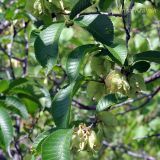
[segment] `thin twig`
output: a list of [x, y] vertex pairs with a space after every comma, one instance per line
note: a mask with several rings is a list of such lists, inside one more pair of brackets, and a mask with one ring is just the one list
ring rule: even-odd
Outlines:
[[[124, 29], [126, 33], [126, 46], [128, 49], [128, 43], [130, 39], [130, 35], [131, 25], [131, 12], [134, 6], [134, 0], [131, 0], [131, 2], [127, 13], [126, 15], [125, 10], [124, 0], [122, 0], [122, 22], [123, 20]], [[127, 15], [127, 18], [126, 16]]]
[[143, 152], [140, 153], [139, 151], [139, 153], [131, 151], [129, 148], [130, 147], [127, 147], [121, 144], [114, 145], [110, 143], [106, 142], [108, 141], [103, 141], [103, 145], [105, 148], [109, 148], [113, 150], [113, 151], [117, 150], [132, 157], [137, 158], [138, 158], [146, 160], [157, 160], [155, 158], [150, 156]]
[[73, 100], [74, 104], [72, 104], [76, 106], [80, 109], [89, 110], [96, 110], [96, 106], [87, 106], [81, 103], [76, 100]]
[[143, 99], [147, 97], [148, 95], [149, 97], [148, 93], [147, 95], [143, 95], [134, 99], [131, 99], [131, 98], [121, 103], [115, 105], [110, 108], [109, 110], [112, 110], [122, 107], [122, 106], [130, 104]]
[[145, 83], [150, 83], [160, 78], [160, 71], [159, 71], [155, 73], [151, 76], [145, 79]]
[[[122, 17], [122, 14], [118, 13], [114, 13], [110, 12], [109, 13], [103, 12], [85, 12], [78, 15], [80, 16], [84, 15], [97, 14], [103, 14], [108, 16], [121, 17]], [[125, 14], [124, 16], [126, 16]]]
[[119, 115], [123, 115], [129, 112], [138, 110], [142, 108], [152, 100], [154, 96], [158, 94], [160, 90], [160, 87], [158, 87], [153, 93], [148, 96], [147, 97], [146, 101], [144, 103], [137, 107], [132, 107], [123, 112], [116, 114]]
[[156, 138], [160, 138], [160, 133], [156, 134], [150, 135], [142, 137], [140, 137], [133, 140], [138, 140], [151, 138], [156, 137]]

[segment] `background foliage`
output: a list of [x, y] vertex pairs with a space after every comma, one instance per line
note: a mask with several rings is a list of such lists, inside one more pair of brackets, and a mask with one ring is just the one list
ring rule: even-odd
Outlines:
[[33, 160], [37, 159], [48, 160], [78, 160], [83, 159], [90, 160], [94, 159], [101, 160], [126, 160], [139, 159], [156, 160], [160, 159], [160, 104], [160, 79], [160, 0], [154, 0], [82, 0], [0, 0], [0, 117], [0, 159], [3, 160], [11, 159], [16, 160]]

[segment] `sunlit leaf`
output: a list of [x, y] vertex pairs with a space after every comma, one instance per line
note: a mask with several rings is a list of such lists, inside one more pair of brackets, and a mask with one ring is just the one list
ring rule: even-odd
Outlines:
[[18, 110], [18, 111], [22, 117], [26, 119], [27, 117], [28, 119], [29, 114], [28, 116], [28, 112], [25, 105], [20, 101], [20, 99], [14, 96], [7, 96], [6, 101], [5, 101], [7, 105], [13, 107], [17, 110]]
[[38, 61], [43, 67], [46, 67], [48, 72], [52, 69], [52, 67], [56, 64], [58, 55], [58, 44], [59, 38], [63, 28], [64, 28], [64, 23], [56, 23], [54, 24], [53, 24], [48, 27], [41, 32], [40, 33], [40, 34], [36, 39], [34, 46], [35, 50], [35, 54]]
[[76, 80], [77, 76], [78, 77], [82, 64], [85, 54], [92, 50], [92, 49], [95, 45], [90, 44], [88, 45], [83, 45], [79, 47], [78, 47], [72, 51], [68, 57], [66, 66], [67, 72], [67, 76], [68, 74], [69, 78], [71, 81]]
[[70, 152], [70, 145], [72, 134], [72, 130], [70, 129], [61, 129], [54, 132], [46, 138], [42, 145], [42, 160], [69, 160], [71, 159]]
[[101, 14], [99, 15], [95, 14], [93, 15], [88, 15], [80, 17], [75, 20], [76, 23], [85, 29], [92, 34], [95, 39], [100, 42], [107, 45], [111, 45], [112, 44], [114, 35], [114, 31], [112, 22], [108, 17], [108, 16]]
[[78, 14], [85, 9], [92, 5], [91, 0], [79, 0], [72, 9], [70, 15], [70, 19], [72, 19]]
[[151, 62], [160, 63], [160, 51], [145, 51], [147, 52], [143, 52], [135, 55], [134, 57], [135, 61], [142, 60], [150, 61]]
[[12, 124], [11, 119], [7, 111], [7, 110], [0, 106], [0, 129], [1, 141], [3, 141], [5, 149], [6, 147], [6, 150], [9, 146], [13, 138], [13, 128]]

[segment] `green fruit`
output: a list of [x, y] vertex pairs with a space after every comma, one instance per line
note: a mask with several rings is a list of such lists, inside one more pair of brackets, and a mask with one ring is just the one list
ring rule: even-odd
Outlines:
[[127, 81], [126, 76], [121, 73], [121, 72], [114, 70], [115, 71], [111, 71], [106, 78], [105, 81], [106, 86], [108, 93], [116, 93], [118, 92], [125, 95], [128, 95], [128, 93], [130, 89], [130, 87]]

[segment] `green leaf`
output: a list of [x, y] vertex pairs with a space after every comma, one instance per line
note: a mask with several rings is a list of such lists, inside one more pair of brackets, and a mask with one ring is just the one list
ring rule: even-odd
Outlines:
[[71, 159], [70, 152], [70, 146], [72, 135], [72, 130], [70, 129], [61, 129], [54, 132], [49, 136], [46, 138], [42, 145], [42, 160], [69, 160]]
[[8, 89], [9, 87], [9, 81], [5, 80], [1, 80], [0, 83], [0, 93], [2, 93]]
[[141, 73], [146, 72], [150, 67], [150, 63], [146, 61], [137, 61], [132, 65], [131, 69], [135, 69]]
[[92, 34], [95, 39], [100, 42], [107, 45], [111, 45], [113, 41], [114, 35], [114, 31], [112, 22], [108, 17], [108, 16], [102, 14], [98, 15], [96, 14], [94, 15], [88, 15], [80, 17], [75, 20], [76, 23], [85, 29]]
[[100, 0], [99, 3], [99, 7], [101, 10], [102, 11], [107, 11], [107, 10], [113, 1], [111, 0]]
[[97, 101], [104, 96], [106, 90], [105, 85], [104, 83], [94, 82], [96, 81], [90, 81], [87, 86], [87, 93], [88, 97]]
[[142, 3], [146, 2], [144, 1], [146, 0], [135, 0], [135, 2]]
[[102, 98], [98, 103], [96, 109], [98, 112], [101, 111], [102, 111], [109, 108], [114, 105], [123, 101], [127, 99], [127, 97], [119, 93], [115, 93], [117, 94], [109, 94]]
[[150, 61], [151, 62], [160, 63], [160, 51], [145, 51], [147, 52], [143, 52], [135, 55], [134, 58], [135, 61], [142, 60]]
[[99, 76], [103, 78], [106, 77], [106, 76], [109, 72], [111, 68], [111, 63], [103, 57], [96, 56], [98, 57], [95, 56], [93, 57], [92, 57], [90, 66], [91, 66], [92, 71], [94, 72]]
[[55, 123], [58, 129], [59, 128], [67, 128], [69, 125], [70, 116], [71, 104], [73, 96], [75, 95], [80, 86], [83, 81], [83, 77], [80, 76], [76, 81], [70, 84], [70, 85], [63, 89], [59, 90], [59, 91], [55, 96], [52, 102], [51, 109], [51, 113], [53, 117]]
[[20, 99], [14, 96], [7, 96], [6, 101], [5, 101], [7, 105], [13, 107], [17, 110], [18, 110], [18, 111], [23, 118], [27, 119], [28, 117], [28, 112], [25, 105], [20, 101]]
[[47, 68], [47, 72], [49, 72], [55, 64], [57, 60], [58, 54], [58, 44], [59, 38], [63, 28], [64, 28], [64, 23], [57, 23], [50, 25], [50, 26], [43, 30], [37, 38], [34, 45], [36, 58], [38, 61], [42, 66]]
[[123, 65], [126, 59], [127, 55], [127, 49], [125, 44], [123, 43], [119, 44], [115, 44], [111, 46], [106, 46], [106, 47], [112, 55], [116, 60], [117, 61], [122, 65]]
[[108, 95], [102, 98], [97, 105], [96, 109], [97, 111], [101, 111], [106, 109], [117, 103], [117, 98], [115, 94], [108, 94]]
[[91, 0], [79, 0], [72, 9], [70, 15], [70, 19], [72, 19], [78, 14], [85, 9], [92, 5]]
[[41, 153], [41, 148], [42, 144], [44, 141], [52, 132], [56, 130], [57, 129], [52, 129], [45, 131], [41, 133], [36, 137], [32, 146], [32, 148], [34, 151], [35, 149], [37, 153]]
[[149, 129], [149, 127], [145, 126], [139, 126], [133, 130], [134, 134], [133, 136], [135, 136], [132, 138], [137, 139], [142, 138], [148, 135]]
[[7, 109], [5, 109], [2, 107], [0, 107], [0, 134], [2, 137], [1, 136], [1, 140], [3, 143], [5, 148], [7, 149], [9, 146], [12, 140], [13, 136], [13, 131], [12, 122], [10, 117], [6, 110]]
[[66, 66], [66, 71], [68, 76], [70, 80], [71, 81], [72, 81], [76, 80], [79, 74], [85, 54], [92, 50], [95, 45], [90, 44], [88, 45], [83, 45], [79, 47], [78, 47], [72, 51], [68, 57], [67, 63]]
[[69, 123], [70, 111], [71, 101], [73, 86], [73, 84], [71, 84], [71, 85], [65, 88], [60, 90], [55, 96], [52, 103], [51, 110], [53, 117], [54, 120], [57, 127], [61, 128], [65, 128], [67, 127]]
[[14, 88], [22, 86], [28, 82], [28, 80], [24, 78], [18, 78], [20, 79], [16, 79], [12, 81], [11, 82], [9, 86], [9, 89], [7, 90], [10, 90]]
[[103, 111], [104, 112], [99, 112], [97, 115], [98, 119], [102, 121], [105, 125], [106, 126], [113, 127], [117, 125], [117, 121], [115, 117], [111, 112]]

